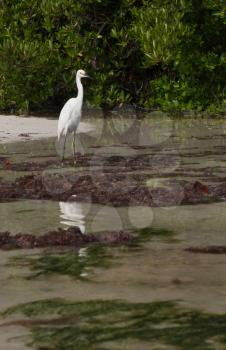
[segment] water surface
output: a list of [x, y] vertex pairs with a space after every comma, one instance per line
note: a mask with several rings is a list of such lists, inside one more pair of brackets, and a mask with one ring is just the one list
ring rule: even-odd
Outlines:
[[[226, 255], [190, 253], [184, 249], [193, 246], [226, 245], [225, 229], [226, 225], [226, 202], [181, 206], [181, 198], [179, 194], [174, 207], [145, 207], [139, 206], [119, 207], [97, 205], [87, 198], [86, 202], [59, 202], [28, 200], [0, 203], [1, 231], [26, 232], [39, 235], [60, 227], [78, 226], [83, 233], [99, 233], [108, 230], [131, 230], [138, 238], [136, 244], [118, 247], [88, 247], [79, 249], [57, 248], [11, 251], [2, 251], [0, 255], [0, 277], [1, 289], [0, 308], [2, 312], [9, 308], [14, 308], [1, 318], [0, 341], [8, 350], [38, 349], [39, 345], [55, 349], [110, 349], [224, 349], [225, 345], [226, 285], [225, 265]], [[148, 174], [147, 186], [159, 186], [169, 179], [200, 181], [206, 184], [223, 181], [225, 176], [226, 152], [225, 136], [226, 124], [225, 119], [174, 119], [164, 115], [147, 115], [136, 119], [115, 113], [110, 119], [89, 116], [88, 121], [95, 126], [87, 132], [79, 135], [77, 142], [79, 151], [92, 155], [90, 163], [79, 170], [102, 174], [106, 164], [106, 160], [113, 157], [146, 157], [146, 166], [132, 171]], [[31, 141], [24, 143], [1, 144], [0, 155], [8, 157], [12, 162], [42, 162], [54, 160], [59, 151], [55, 146], [55, 139], [51, 138], [44, 141]], [[1, 167], [0, 174], [4, 179], [13, 179], [29, 172], [17, 172]], [[62, 318], [58, 324], [44, 321], [55, 317]], [[57, 171], [50, 167], [41, 171], [44, 181], [46, 172]], [[67, 157], [71, 156], [70, 139], [67, 148]], [[107, 166], [109, 170], [116, 164]]]

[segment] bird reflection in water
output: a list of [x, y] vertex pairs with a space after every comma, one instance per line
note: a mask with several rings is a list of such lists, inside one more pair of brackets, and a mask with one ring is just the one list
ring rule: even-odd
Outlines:
[[59, 202], [60, 212], [61, 212], [60, 216], [62, 220], [61, 219], [61, 223], [70, 226], [78, 227], [83, 235], [86, 232], [85, 217], [89, 209], [87, 205], [88, 204], [77, 202]]

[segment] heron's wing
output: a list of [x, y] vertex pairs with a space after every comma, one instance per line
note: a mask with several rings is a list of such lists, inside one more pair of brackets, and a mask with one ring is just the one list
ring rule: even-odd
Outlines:
[[70, 121], [70, 120], [72, 117], [73, 112], [76, 105], [76, 98], [72, 98], [68, 100], [63, 107], [60, 113], [58, 124], [58, 140], [59, 140], [61, 135], [66, 131], [69, 125]]

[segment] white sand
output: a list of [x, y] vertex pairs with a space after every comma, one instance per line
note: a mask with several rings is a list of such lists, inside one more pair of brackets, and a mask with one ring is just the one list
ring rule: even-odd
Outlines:
[[[10, 142], [31, 140], [35, 140], [43, 138], [53, 137], [57, 137], [57, 127], [58, 119], [50, 119], [28, 116], [30, 117], [23, 117], [12, 115], [0, 115], [0, 143], [5, 143]], [[93, 129], [93, 125], [89, 123], [85, 122], [81, 122], [78, 129], [78, 133], [84, 132], [88, 132]]]

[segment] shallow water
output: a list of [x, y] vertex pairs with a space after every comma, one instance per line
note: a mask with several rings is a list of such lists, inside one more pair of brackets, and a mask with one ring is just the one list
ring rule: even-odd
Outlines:
[[[136, 244], [118, 247], [88, 247], [75, 250], [55, 248], [14, 251], [2, 251], [0, 255], [0, 311], [15, 307], [8, 314], [1, 317], [0, 343], [11, 350], [37, 349], [42, 346], [52, 349], [168, 349], [225, 349], [226, 281], [225, 269], [226, 255], [194, 253], [189, 252], [184, 249], [191, 246], [226, 245], [226, 202], [194, 205], [180, 205], [181, 199], [179, 194], [175, 207], [116, 207], [93, 204], [87, 197], [87, 203], [28, 200], [0, 203], [1, 231], [28, 232], [38, 235], [59, 227], [78, 226], [83, 233], [96, 233], [108, 230], [132, 230], [138, 237]], [[152, 168], [142, 168], [136, 171], [150, 174], [147, 185], [156, 186], [169, 178], [201, 180], [206, 183], [224, 180], [226, 163], [225, 140], [226, 120], [196, 119], [177, 120], [164, 116], [149, 116], [137, 120], [113, 115], [113, 119], [105, 120], [101, 118], [88, 121], [96, 126], [86, 134], [80, 135], [80, 151], [95, 154], [88, 166], [89, 171], [102, 171], [102, 164], [95, 165], [102, 157], [145, 155], [150, 157]], [[2, 145], [0, 155], [9, 157], [12, 162], [31, 161], [44, 161], [55, 157], [55, 141], [51, 139], [44, 141], [32, 141], [24, 143]], [[14, 171], [1, 169], [0, 176], [9, 179], [22, 175]], [[58, 324], [45, 323], [45, 319], [62, 317]], [[44, 180], [46, 172], [52, 171], [51, 167], [42, 171]], [[69, 142], [67, 156], [71, 154]], [[70, 308], [64, 305], [70, 301]]]

